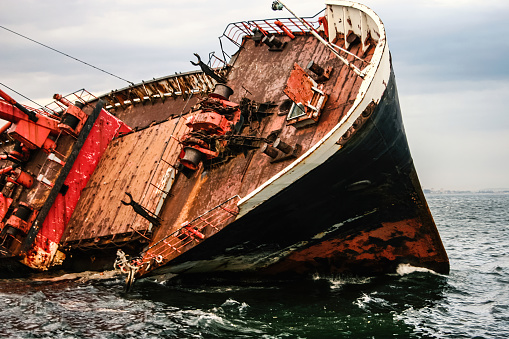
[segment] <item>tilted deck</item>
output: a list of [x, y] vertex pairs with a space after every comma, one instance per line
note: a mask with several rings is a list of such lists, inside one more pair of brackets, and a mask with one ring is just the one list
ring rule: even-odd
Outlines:
[[[293, 37], [265, 21], [234, 24], [229, 30], [234, 34], [227, 39], [238, 43], [239, 50], [228, 65], [218, 71], [227, 79], [226, 84], [234, 91], [227, 101], [239, 104], [245, 122], [238, 133], [226, 136], [230, 143], [239, 142], [238, 150], [222, 153], [219, 158], [203, 161], [196, 171], [180, 172], [177, 159], [183, 149], [179, 144], [186, 132], [185, 121], [197, 112], [194, 108], [211, 90], [210, 82], [204, 80], [202, 73], [191, 72], [159, 79], [107, 95], [111, 110], [138, 131], [113, 143], [86, 191], [83, 204], [73, 218], [66, 246], [87, 248], [122, 245], [132, 240], [144, 244], [142, 274], [174, 259], [206, 240], [284, 190], [337, 153], [362, 126], [375, 110], [389, 83], [391, 68], [382, 25], [371, 11], [359, 5], [341, 7], [332, 0], [327, 12], [328, 27], [321, 21], [319, 34], [333, 43], [334, 52], [319, 39], [297, 25], [292, 29]], [[288, 115], [292, 104], [307, 100], [303, 88], [321, 94], [320, 114], [316, 121], [289, 121]], [[120, 202], [126, 192], [130, 192], [136, 201], [148, 210], [158, 215], [161, 221], [152, 225]], [[253, 28], [270, 30], [284, 48], [278, 49], [260, 42], [252, 32]], [[277, 139], [293, 149], [287, 156], [269, 157], [264, 150]], [[403, 130], [395, 130], [398, 147], [405, 151], [404, 162], [410, 173], [411, 161]], [[400, 182], [409, 185], [402, 200], [418, 193], [418, 181], [411, 183], [407, 174]], [[399, 108], [395, 86], [389, 99], [394, 108], [390, 119], [397, 119]], [[298, 237], [310, 232], [315, 237], [336, 232], [334, 227], [324, 233], [325, 229], [302, 231]], [[310, 70], [312, 63], [332, 72], [326, 78]], [[423, 222], [437, 238], [432, 219], [425, 217]], [[410, 208], [401, 215], [409, 219], [416, 209], [423, 208], [420, 201], [418, 207]], [[389, 173], [394, 165], [388, 160], [387, 176], [398, 176], [397, 172]], [[356, 168], [342, 169], [347, 179]], [[346, 211], [345, 216], [354, 220], [363, 218], [362, 214], [354, 217]], [[325, 221], [321, 228], [331, 222], [341, 224], [342, 220]], [[392, 193], [382, 184], [380, 192]], [[380, 211], [392, 208], [381, 204]], [[332, 178], [337, 186], [342, 178]], [[277, 237], [283, 236], [285, 231], [280, 229]], [[362, 159], [367, 165], [372, 159]], [[369, 227], [380, 227], [376, 222]], [[350, 166], [347, 162], [338, 166]]]
[[[357, 95], [362, 79], [336, 58], [315, 38], [309, 34], [301, 34], [292, 39], [285, 36], [277, 36], [288, 44], [282, 52], [269, 51], [268, 46], [258, 44], [248, 37], [244, 40], [241, 51], [236, 57], [228, 76], [228, 85], [235, 91], [229, 100], [233, 102], [241, 102], [244, 97], [258, 103], [268, 103], [266, 114], [256, 117], [246, 123], [240, 135], [265, 138], [275, 134], [290, 145], [301, 145], [299, 156], [311, 147], [334, 127], [351, 107]], [[152, 234], [151, 223], [135, 214], [131, 208], [120, 203], [128, 191], [141, 205], [154, 212], [165, 185], [159, 183], [176, 162], [180, 149], [176, 141], [187, 131], [183, 123], [190, 109], [201, 94], [190, 97], [185, 96], [154, 98], [151, 102], [116, 105], [115, 115], [141, 130], [117, 140], [110, 146], [85, 190], [64, 237], [64, 246], [79, 247], [108, 245], [141, 238]], [[272, 163], [269, 157], [256, 148], [244, 154], [240, 153], [223, 164], [201, 168], [189, 178], [179, 174], [173, 184], [170, 197], [166, 198], [164, 206], [157, 211], [163, 221], [154, 233], [151, 243], [156, 243], [181, 227], [184, 222], [192, 220], [235, 196], [245, 196], [294, 161], [295, 157]], [[287, 116], [291, 101], [283, 91], [295, 63], [304, 68], [311, 60], [325, 68], [331, 66], [333, 70], [329, 80], [323, 82], [323, 92], [330, 93], [318, 124], [298, 129], [287, 124]], [[362, 45], [352, 46], [351, 51], [368, 62], [375, 47], [362, 51]], [[170, 117], [169, 120], [145, 128], [144, 124]]]
[[[233, 271], [309, 273], [317, 270], [325, 272], [341, 271], [376, 272], [390, 271], [400, 262], [422, 265], [443, 272], [448, 270], [447, 258], [418, 182], [402, 124], [395, 82], [383, 25], [374, 12], [364, 6], [346, 1], [329, 0], [324, 13], [311, 18], [250, 21], [230, 24], [221, 38], [222, 55], [209, 55], [208, 65], [198, 59], [199, 70], [155, 79], [108, 93], [101, 98], [112, 115], [95, 121], [96, 131], [112, 130], [111, 138], [87, 138], [87, 148], [102, 150], [92, 160], [85, 151], [74, 169], [79, 178], [65, 186], [52, 188], [55, 194], [69, 197], [68, 189], [80, 188], [74, 203], [57, 207], [66, 215], [58, 230], [50, 224], [36, 235], [38, 240], [52, 232], [59, 235], [51, 245], [51, 254], [39, 266], [43, 269], [61, 262], [63, 255], [58, 249], [68, 253], [68, 262], [89, 261], [81, 268], [90, 269], [94, 261], [109, 262], [118, 247], [141, 257], [128, 265], [136, 265], [139, 274], [177, 272]], [[230, 57], [222, 46], [227, 40], [239, 50]], [[79, 176], [88, 163], [93, 163], [95, 171], [88, 182], [90, 168], [82, 180]], [[38, 229], [31, 227], [31, 238]], [[99, 101], [95, 113], [104, 103]]]

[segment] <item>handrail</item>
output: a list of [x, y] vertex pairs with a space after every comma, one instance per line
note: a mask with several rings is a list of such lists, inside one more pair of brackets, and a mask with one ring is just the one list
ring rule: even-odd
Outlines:
[[202, 233], [206, 227], [213, 230], [209, 236], [218, 232], [227, 225], [229, 220], [237, 215], [239, 211], [230, 210], [224, 206], [233, 201], [235, 207], [237, 206], [235, 201], [241, 200], [239, 196], [235, 195], [188, 222], [186, 222], [177, 230], [165, 236], [143, 251], [140, 256], [143, 257], [143, 262], [149, 264], [153, 259], [157, 263], [162, 263], [163, 260], [171, 260], [174, 256], [186, 251], [191, 248], [186, 247], [190, 244], [197, 244], [197, 241], [205, 239], [207, 236]]
[[[285, 33], [273, 22], [278, 21], [283, 23], [291, 32], [297, 35], [305, 34], [311, 31], [310, 29], [300, 22], [296, 22], [293, 18], [285, 18], [281, 19], [277, 18], [269, 19], [254, 20], [234, 22], [227, 25], [222, 35], [219, 37], [221, 50], [224, 60], [225, 61], [218, 59], [223, 62], [223, 66], [226, 66], [226, 56], [228, 55], [225, 51], [222, 43], [222, 39], [225, 39], [240, 49], [242, 40], [245, 36], [253, 34], [253, 30], [256, 29], [260, 30], [263, 34], [280, 34]], [[309, 25], [314, 29], [320, 28], [320, 24], [317, 18], [326, 10], [323, 9], [312, 17], [308, 17], [304, 18]], [[214, 67], [221, 67], [214, 62], [209, 66]]]
[[[33, 111], [37, 113], [51, 118], [58, 117], [68, 108], [64, 105], [57, 100], [56, 100], [40, 108], [36, 108], [26, 105], [21, 105], [30, 111]], [[85, 105], [89, 103], [89, 101], [97, 99], [93, 94], [84, 89], [80, 89], [63, 97], [71, 102], [75, 101], [79, 101]], [[0, 98], [0, 101], [5, 101], [4, 99]]]

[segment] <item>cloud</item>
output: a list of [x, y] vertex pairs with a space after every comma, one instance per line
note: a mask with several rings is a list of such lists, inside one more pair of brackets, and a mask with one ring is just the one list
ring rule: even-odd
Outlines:
[[509, 137], [506, 131], [498, 131], [492, 132], [482, 131], [471, 135], [467, 139], [459, 130], [451, 130], [444, 133], [433, 132], [428, 134], [424, 142], [411, 143], [411, 149], [422, 186], [428, 188], [440, 188], [460, 190], [478, 190], [490, 188], [508, 188], [507, 174], [509, 151], [503, 145], [509, 144]]
[[[386, 29], [399, 91], [403, 117], [411, 150], [424, 187], [466, 188], [509, 187], [508, 118], [505, 99], [509, 93], [509, 70], [507, 59], [509, 52], [509, 26], [506, 22], [509, 2], [495, 0], [419, 0], [362, 0], [379, 15]], [[290, 16], [287, 11], [273, 12], [270, 8], [271, 1], [197, 0], [192, 2], [159, 0], [136, 1], [132, 0], [78, 0], [72, 1], [2, 0], [0, 24], [135, 83], [170, 74], [197, 69], [188, 62], [194, 59], [193, 53], [197, 52], [205, 59], [211, 51], [220, 52], [218, 39], [229, 22]], [[48, 103], [55, 92], [65, 94], [84, 88], [97, 95], [128, 86], [126, 82], [110, 76], [0, 29], [0, 81], [42, 104]], [[287, 0], [287, 4], [299, 15], [310, 16], [323, 9], [323, 1]], [[26, 103], [26, 99], [13, 95], [20, 102]]]
[[[75, 1], [71, 2], [57, 1], [50, 2], [4, 0], [5, 11], [0, 12], [0, 24], [41, 43], [135, 83], [155, 77], [197, 69], [188, 62], [195, 59], [193, 53], [199, 53], [205, 60], [211, 51], [219, 51], [218, 37], [232, 18], [238, 20], [269, 11], [269, 6], [250, 5], [256, 10], [243, 10], [236, 1], [219, 0], [213, 3], [204, 0], [191, 2], [145, 1]], [[55, 52], [0, 28], [0, 39], [3, 45], [0, 57], [3, 67], [0, 73], [3, 82], [32, 98], [46, 97], [49, 102], [51, 94], [43, 92], [49, 88], [55, 88], [64, 93], [74, 91], [77, 86], [89, 88], [102, 94], [116, 88], [122, 88], [128, 84]], [[74, 85], [69, 84], [74, 77]]]
[[505, 98], [509, 90], [509, 83], [501, 81], [478, 81], [480, 82], [439, 84], [432, 92], [424, 91], [420, 94], [413, 94], [400, 97], [404, 123], [411, 150], [423, 187], [478, 190], [486, 188], [509, 187], [507, 172], [509, 165], [509, 149], [503, 145], [509, 145], [509, 116], [506, 109], [500, 109], [505, 106]]

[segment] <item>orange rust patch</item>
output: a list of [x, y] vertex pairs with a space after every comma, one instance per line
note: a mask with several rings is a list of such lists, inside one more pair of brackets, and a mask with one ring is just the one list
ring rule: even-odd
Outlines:
[[316, 258], [333, 258], [342, 262], [353, 263], [357, 261], [363, 261], [378, 262], [382, 259], [393, 261], [407, 257], [423, 259], [427, 262], [433, 257], [438, 255], [433, 246], [432, 240], [426, 232], [420, 232], [422, 225], [418, 219], [408, 219], [400, 221], [383, 223], [379, 228], [368, 231], [364, 231], [348, 236], [343, 239], [339, 239], [327, 240], [308, 248], [296, 251], [287, 257], [285, 261], [287, 265], [293, 266], [298, 264], [298, 262], [314, 262]]

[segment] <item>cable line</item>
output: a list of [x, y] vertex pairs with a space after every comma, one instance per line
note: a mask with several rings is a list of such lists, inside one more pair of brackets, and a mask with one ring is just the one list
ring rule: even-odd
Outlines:
[[42, 46], [61, 54], [65, 56], [75, 60], [100, 71], [110, 75], [119, 79], [127, 82], [131, 84], [132, 85], [134, 85], [134, 83], [130, 81], [116, 75], [104, 70], [97, 67], [81, 60], [67, 54], [49, 46], [39, 42], [21, 34], [11, 30], [5, 27], [0, 25], [0, 29], [1, 28], [10, 32]]
[[44, 107], [36, 102], [20, 93], [6, 85], [0, 82], [0, 86], [1, 85], [13, 92], [26, 99], [35, 104], [44, 109]]

